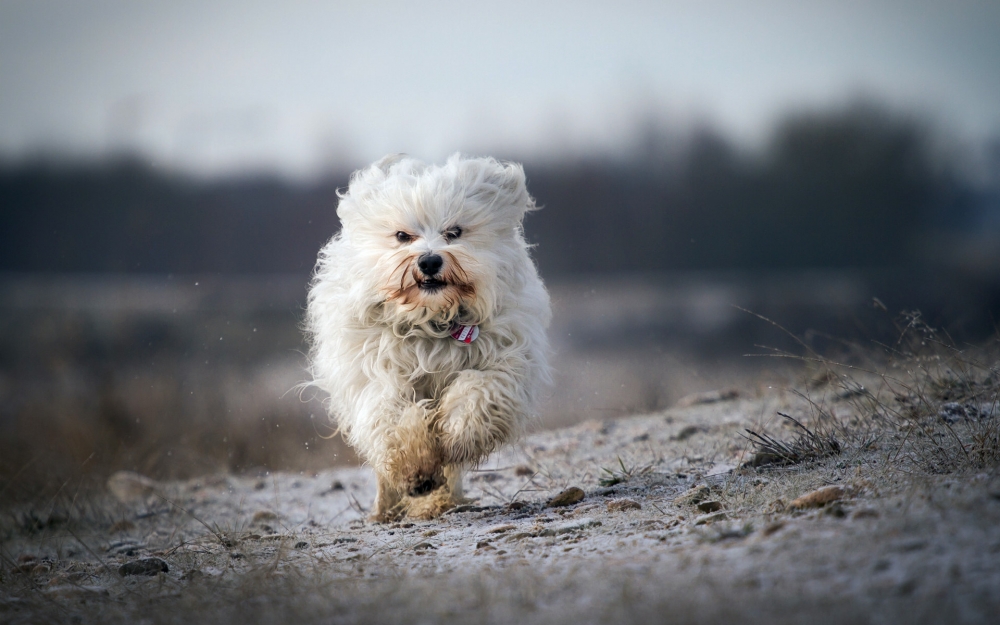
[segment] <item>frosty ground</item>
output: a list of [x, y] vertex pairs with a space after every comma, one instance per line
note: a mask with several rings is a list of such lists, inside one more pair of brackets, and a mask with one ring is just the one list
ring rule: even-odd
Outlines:
[[[982, 398], [995, 397], [995, 374], [989, 373], [956, 403], [923, 387], [932, 410], [910, 411], [909, 421], [889, 421], [914, 401], [874, 379], [871, 388], [835, 375], [809, 382], [798, 392], [764, 387], [703, 394], [663, 412], [536, 433], [466, 475], [466, 494], [474, 501], [436, 520], [375, 524], [366, 520], [375, 489], [368, 468], [342, 468], [310, 474], [213, 475], [187, 481], [158, 483], [128, 472], [113, 475], [107, 490], [5, 510], [0, 559], [0, 619], [7, 623], [355, 622], [454, 623], [479, 622], [598, 623], [625, 622], [992, 622], [1000, 612], [1000, 475], [991, 448], [974, 448], [977, 437], [993, 435], [997, 419]], [[775, 460], [764, 446], [750, 444], [748, 429], [785, 443], [802, 458]], [[809, 442], [835, 440], [837, 449], [808, 451]], [[821, 488], [827, 497], [798, 499]]]

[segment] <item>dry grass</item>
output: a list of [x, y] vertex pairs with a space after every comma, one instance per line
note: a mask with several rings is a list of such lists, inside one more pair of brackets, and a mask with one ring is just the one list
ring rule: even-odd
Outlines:
[[776, 352], [772, 355], [803, 360], [812, 372], [804, 391], [795, 391], [810, 409], [801, 421], [784, 413], [777, 413], [794, 428], [796, 436], [784, 439], [748, 428], [746, 437], [754, 448], [750, 466], [791, 465], [838, 455], [849, 449], [856, 454], [879, 446], [885, 453], [886, 462], [902, 472], [938, 474], [992, 468], [1000, 464], [1000, 420], [997, 413], [1000, 387], [1000, 340], [994, 338], [981, 345], [959, 345], [945, 333], [929, 326], [918, 312], [905, 313], [896, 320], [898, 338], [893, 344], [877, 343], [869, 347], [848, 343], [841, 359], [822, 356], [799, 339], [805, 353]]

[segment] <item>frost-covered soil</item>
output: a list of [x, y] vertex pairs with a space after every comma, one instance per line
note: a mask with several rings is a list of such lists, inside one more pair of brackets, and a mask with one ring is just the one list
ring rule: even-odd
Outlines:
[[[155, 483], [120, 474], [111, 492], [79, 497], [73, 503], [6, 510], [0, 536], [0, 622], [34, 622], [225, 623], [481, 622], [566, 623], [675, 622], [775, 623], [996, 622], [1000, 619], [1000, 473], [994, 470], [933, 476], [899, 472], [890, 441], [792, 468], [739, 468], [750, 457], [742, 428], [766, 425], [779, 434], [773, 415], [806, 410], [804, 402], [793, 395], [770, 391], [641, 416], [537, 433], [466, 476], [466, 495], [476, 501], [435, 520], [378, 525], [365, 520], [374, 495], [374, 482], [367, 468], [343, 468], [314, 474], [216, 475], [184, 482]], [[840, 499], [819, 508], [788, 506], [797, 497], [829, 485], [840, 486]], [[566, 506], [549, 506], [550, 499], [572, 486], [584, 490], [583, 500]]]

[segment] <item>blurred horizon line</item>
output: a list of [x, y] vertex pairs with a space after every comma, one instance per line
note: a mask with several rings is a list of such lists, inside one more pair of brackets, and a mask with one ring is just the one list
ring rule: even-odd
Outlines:
[[[489, 146], [460, 141], [453, 150], [431, 155], [409, 153], [424, 162], [435, 163], [454, 153], [492, 157], [549, 169], [570, 168], [589, 163], [628, 164], [642, 162], [663, 165], [684, 152], [694, 142], [705, 136], [724, 143], [730, 150], [746, 158], [760, 158], [772, 147], [785, 124], [806, 118], [820, 118], [861, 111], [889, 119], [908, 122], [926, 134], [939, 157], [975, 183], [1000, 159], [1000, 128], [974, 137], [946, 124], [942, 116], [925, 107], [897, 105], [869, 90], [854, 90], [832, 103], [790, 104], [772, 117], [754, 139], [737, 132], [709, 114], [678, 113], [667, 106], [634, 106], [627, 122], [617, 122], [618, 132], [603, 139], [575, 137], [565, 131], [548, 143], [548, 148]], [[345, 176], [372, 163], [386, 154], [365, 155], [348, 140], [333, 145], [319, 132], [315, 141], [325, 147], [307, 162], [293, 164], [274, 158], [231, 159], [225, 163], [211, 165], [162, 154], [136, 136], [109, 131], [120, 136], [99, 149], [83, 150], [41, 142], [16, 150], [0, 150], [0, 171], [35, 167], [59, 169], [114, 166], [133, 163], [169, 176], [205, 182], [256, 179], [270, 179], [293, 185], [320, 183]]]

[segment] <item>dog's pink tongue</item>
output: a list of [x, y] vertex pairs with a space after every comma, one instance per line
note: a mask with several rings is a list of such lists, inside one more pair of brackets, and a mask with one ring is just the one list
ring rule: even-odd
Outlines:
[[475, 325], [470, 326], [458, 324], [453, 324], [450, 334], [455, 339], [461, 342], [468, 344], [476, 340], [479, 335], [479, 328]]

